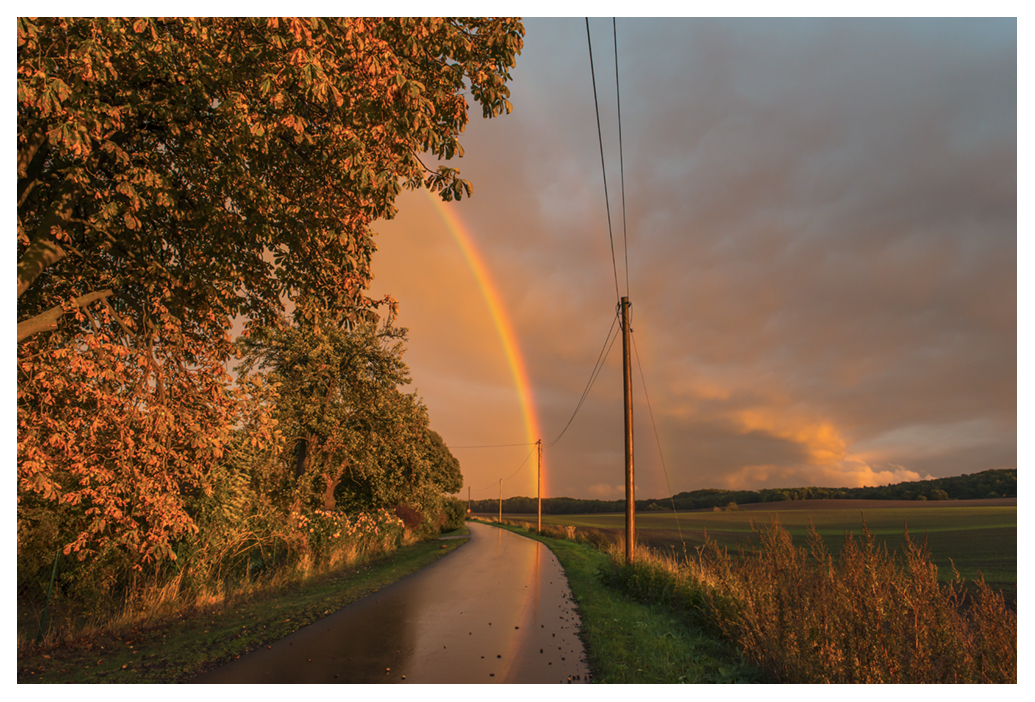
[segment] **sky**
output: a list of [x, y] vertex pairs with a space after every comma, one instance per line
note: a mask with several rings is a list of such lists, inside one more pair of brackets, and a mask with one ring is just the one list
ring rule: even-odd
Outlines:
[[[372, 292], [400, 300], [399, 324], [410, 329], [405, 359], [435, 428], [457, 456], [474, 499], [502, 496], [536, 495], [536, 453], [529, 442], [543, 439], [543, 496], [618, 499], [624, 495], [624, 436], [620, 337], [566, 432], [611, 327], [620, 293], [632, 303], [636, 496], [657, 498], [693, 489], [877, 485], [1017, 466], [1017, 25], [1015, 20], [617, 19], [593, 19], [590, 25], [602, 137], [598, 137], [585, 19], [525, 19], [525, 46], [512, 73], [512, 114], [489, 121], [472, 112], [457, 167], [473, 185], [473, 198], [442, 206], [423, 191], [403, 194], [395, 220], [378, 223]], [[621, 154], [616, 93], [621, 97]]]

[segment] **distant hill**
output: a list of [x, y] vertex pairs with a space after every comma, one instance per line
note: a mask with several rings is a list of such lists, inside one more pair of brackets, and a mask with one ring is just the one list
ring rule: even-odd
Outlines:
[[[679, 493], [669, 498], [636, 500], [637, 511], [671, 511], [674, 505], [677, 510], [707, 509], [727, 506], [731, 501], [741, 505], [754, 503], [817, 499], [927, 500], [951, 500], [1017, 497], [1017, 469], [1002, 469], [931, 480], [907, 482], [877, 487], [847, 488], [831, 488], [813, 487], [742, 490], [704, 489]], [[543, 499], [542, 504], [543, 514], [581, 514], [624, 511], [624, 500], [588, 500], [565, 497]], [[537, 509], [535, 497], [512, 497], [503, 500], [503, 512], [511, 514], [535, 513]], [[499, 500], [488, 499], [472, 501], [472, 511], [478, 513], [491, 513], [499, 511]]]

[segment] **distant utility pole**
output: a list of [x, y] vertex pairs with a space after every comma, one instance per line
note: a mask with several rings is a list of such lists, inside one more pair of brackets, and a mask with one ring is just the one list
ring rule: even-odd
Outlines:
[[538, 454], [537, 463], [537, 498], [538, 512], [537, 531], [542, 532], [541, 523], [541, 516], [542, 512], [541, 507], [541, 462], [542, 452], [541, 439], [536, 441]]
[[468, 514], [472, 513], [471, 512], [471, 488], [469, 485], [469, 497]]
[[499, 524], [502, 525], [502, 479], [500, 479], [500, 486], [499, 509]]
[[635, 529], [634, 466], [633, 453], [633, 417], [632, 394], [631, 355], [629, 312], [630, 303], [628, 297], [621, 297], [621, 319], [623, 338], [624, 407], [625, 411], [625, 465], [626, 521], [626, 564], [630, 564], [634, 561]]

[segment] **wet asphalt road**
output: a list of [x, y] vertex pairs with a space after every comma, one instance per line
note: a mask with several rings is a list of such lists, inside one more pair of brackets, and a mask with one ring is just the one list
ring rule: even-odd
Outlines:
[[546, 683], [585, 682], [588, 674], [583, 646], [577, 635], [579, 623], [567, 581], [555, 556], [541, 543], [483, 524], [469, 523], [471, 538], [467, 544], [425, 568], [285, 638], [192, 680], [196, 683]]

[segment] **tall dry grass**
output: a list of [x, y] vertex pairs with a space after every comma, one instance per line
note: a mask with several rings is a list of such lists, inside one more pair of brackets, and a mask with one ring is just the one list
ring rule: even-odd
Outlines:
[[592, 545], [602, 551], [607, 552], [617, 539], [622, 538], [616, 530], [591, 527], [564, 525], [543, 524], [541, 530], [536, 531], [536, 522], [525, 519], [504, 518], [502, 524], [521, 527], [529, 532], [548, 537]]
[[140, 572], [105, 597], [63, 592], [56, 587], [48, 609], [47, 625], [40, 638], [42, 605], [18, 614], [17, 647], [19, 652], [71, 643], [107, 635], [115, 635], [185, 615], [229, 606], [260, 593], [273, 592], [316, 580], [335, 572], [364, 564], [418, 539], [387, 509], [375, 514], [348, 516], [319, 512], [310, 517], [299, 517], [298, 529], [276, 531], [256, 529], [248, 520], [212, 532], [179, 558], [182, 568], [157, 568], [151, 575]]
[[755, 663], [783, 682], [803, 683], [1015, 683], [1017, 678], [1017, 620], [1002, 596], [979, 579], [970, 593], [957, 572], [951, 581], [940, 583], [926, 544], [906, 536], [903, 551], [892, 555], [864, 526], [861, 538], [849, 535], [837, 559], [827, 551], [820, 536], [811, 527], [806, 546], [795, 546], [787, 530], [775, 522], [757, 530], [761, 544], [757, 548], [730, 553], [713, 542], [678, 559], [641, 548], [633, 565], [624, 565], [624, 545], [611, 546], [611, 566], [604, 579], [641, 599], [667, 602], [683, 612], [687, 617], [728, 637]]

